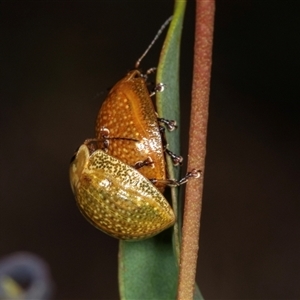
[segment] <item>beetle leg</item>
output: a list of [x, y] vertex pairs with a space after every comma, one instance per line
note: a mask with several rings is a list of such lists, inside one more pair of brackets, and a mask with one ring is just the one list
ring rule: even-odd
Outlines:
[[165, 133], [165, 128], [161, 126], [159, 126], [159, 130], [162, 136], [163, 148], [166, 153], [171, 157], [172, 161], [175, 166], [180, 165], [181, 165], [183, 161], [183, 157], [179, 155], [175, 154], [170, 150], [167, 147], [166, 141], [163, 137], [164, 131]]
[[201, 175], [201, 171], [199, 170], [193, 169], [193, 170], [187, 173], [184, 177], [179, 180], [168, 179], [164, 180], [154, 179], [149, 179], [154, 185], [161, 184], [167, 185], [171, 187], [177, 187], [184, 184], [191, 178], [199, 178]]
[[167, 148], [165, 146], [165, 152], [170, 156], [172, 160], [174, 165], [176, 166], [181, 165], [183, 161], [183, 157], [179, 155], [175, 154]]
[[101, 127], [100, 132], [101, 139], [97, 139], [98, 142], [102, 142], [103, 144], [101, 148], [104, 152], [107, 152], [108, 150], [109, 144], [109, 140], [119, 139], [120, 140], [127, 140], [131, 141], [138, 142], [138, 140], [132, 138], [114, 137], [110, 137], [109, 134], [109, 130], [107, 128], [103, 127]]
[[177, 124], [175, 120], [169, 120], [162, 118], [157, 118], [158, 122], [165, 124], [167, 128], [169, 131], [173, 131], [173, 130], [177, 129]]
[[153, 96], [158, 92], [163, 92], [165, 88], [166, 84], [162, 83], [158, 83], [154, 88], [150, 94], [149, 96], [151, 97]]
[[106, 127], [101, 127], [100, 132], [100, 134], [99, 134], [101, 137], [100, 142], [102, 142], [102, 144], [101, 151], [102, 149], [105, 153], [106, 152], [108, 151], [109, 143], [109, 129], [105, 128]]
[[156, 72], [157, 68], [155, 67], [151, 67], [153, 68], [148, 69], [146, 72], [147, 75], [151, 74], [155, 72]]
[[138, 169], [143, 168], [141, 167], [152, 165], [154, 164], [153, 160], [149, 157], [143, 161], [138, 161], [138, 162], [134, 164], [133, 168]]

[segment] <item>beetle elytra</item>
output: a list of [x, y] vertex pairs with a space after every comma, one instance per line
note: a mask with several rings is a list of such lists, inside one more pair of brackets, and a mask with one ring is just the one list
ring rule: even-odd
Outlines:
[[88, 145], [84, 144], [80, 146], [70, 166], [70, 177], [72, 189], [76, 199], [79, 208], [82, 213], [87, 219], [91, 223], [97, 228], [114, 237], [125, 240], [141, 240], [155, 235], [173, 225], [175, 221], [175, 217], [172, 209], [167, 201], [151, 182], [142, 175], [135, 169], [99, 149], [93, 152], [89, 149]]

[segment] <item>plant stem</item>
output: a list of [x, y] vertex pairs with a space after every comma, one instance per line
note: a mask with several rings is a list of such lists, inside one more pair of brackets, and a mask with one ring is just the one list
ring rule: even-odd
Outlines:
[[206, 152], [206, 141], [210, 79], [211, 74], [213, 29], [215, 4], [214, 0], [197, 0], [196, 5], [196, 21], [195, 36], [194, 59], [194, 71], [192, 95], [192, 102], [190, 132], [189, 152], [188, 159], [188, 170], [196, 169], [201, 170], [202, 173], [199, 179], [194, 179], [187, 182], [183, 225], [182, 246], [181, 250], [178, 295], [178, 300], [188, 300], [193, 299], [199, 243], [200, 221], [202, 202], [203, 180], [205, 156]]

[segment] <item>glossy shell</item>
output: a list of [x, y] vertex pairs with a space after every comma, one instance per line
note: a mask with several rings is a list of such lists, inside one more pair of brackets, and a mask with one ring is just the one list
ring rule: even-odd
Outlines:
[[[149, 95], [145, 80], [137, 69], [130, 72], [111, 89], [98, 114], [96, 125], [96, 138], [102, 139], [101, 128], [105, 128], [109, 130], [109, 144], [107, 154], [112, 155], [128, 165], [133, 166], [138, 162], [144, 161], [149, 157], [153, 162], [153, 164], [138, 169], [139, 172], [149, 179], [155, 179], [162, 180], [166, 179], [166, 171], [164, 154], [161, 136], [153, 103]], [[162, 193], [165, 186], [157, 186]]]
[[115, 158], [107, 154], [101, 150], [97, 150], [91, 154], [87, 146], [83, 144], [79, 149], [75, 157], [70, 166], [70, 182], [79, 208], [82, 213], [95, 227], [116, 238], [131, 241], [144, 239], [155, 235], [173, 225], [175, 220], [174, 214], [169, 204], [163, 196], [152, 183], [143, 176], [135, 169]]

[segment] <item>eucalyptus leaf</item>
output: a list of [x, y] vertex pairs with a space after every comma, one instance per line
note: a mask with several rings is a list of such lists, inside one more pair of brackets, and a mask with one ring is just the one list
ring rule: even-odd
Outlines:
[[120, 242], [120, 256], [121, 258], [119, 264], [119, 278], [121, 299], [133, 300], [134, 299], [155, 299], [159, 300], [176, 299], [178, 272], [176, 262], [173, 253], [170, 231], [166, 231], [152, 238], [138, 242]]

